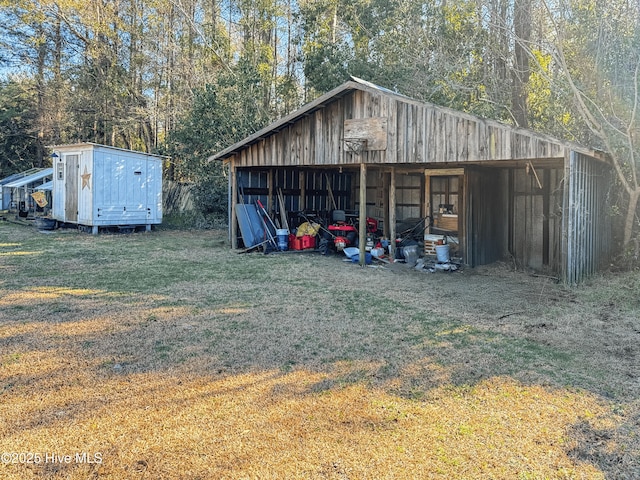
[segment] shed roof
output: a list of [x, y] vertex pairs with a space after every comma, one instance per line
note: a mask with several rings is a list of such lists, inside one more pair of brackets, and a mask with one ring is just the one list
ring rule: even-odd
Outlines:
[[4, 185], [4, 187], [11, 188], [18, 188], [43, 179], [49, 176], [53, 175], [53, 168], [46, 168], [30, 175], [25, 176], [17, 180], [8, 183]]
[[23, 177], [24, 177], [24, 175], [20, 173], [14, 173], [16, 174], [9, 175], [9, 176], [2, 179], [0, 179], [0, 186], [2, 186], [17, 180]]
[[52, 191], [53, 189], [53, 180], [46, 182], [41, 185], [36, 187], [35, 190], [40, 191]]
[[3, 186], [7, 184], [15, 181], [29, 175], [33, 173], [35, 173], [41, 170], [40, 168], [31, 168], [31, 169], [21, 172], [12, 174], [2, 179], [0, 179], [0, 186]]
[[129, 153], [140, 154], [160, 158], [171, 158], [163, 155], [149, 153], [141, 151], [134, 150], [117, 147], [89, 142], [78, 142], [80, 143], [70, 144], [51, 145], [46, 148], [54, 150], [68, 151], [85, 149], [88, 148], [103, 148], [125, 152]]
[[525, 134], [530, 137], [573, 151], [579, 152], [602, 160], [606, 159], [603, 152], [594, 150], [541, 133], [513, 126], [452, 109], [416, 100], [370, 82], [352, 76], [350, 80], [328, 92], [297, 110], [225, 149], [209, 157], [209, 161], [220, 160], [230, 157], [247, 147], [284, 129], [316, 111], [323, 108], [330, 103], [356, 90], [366, 91], [391, 97], [407, 104], [421, 106], [463, 119], [474, 121], [481, 121], [495, 128]]

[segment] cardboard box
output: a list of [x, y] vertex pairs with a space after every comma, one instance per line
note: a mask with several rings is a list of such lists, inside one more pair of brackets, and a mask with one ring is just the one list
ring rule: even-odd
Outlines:
[[454, 214], [438, 214], [434, 219], [434, 227], [439, 229], [451, 231], [458, 231], [458, 215]]

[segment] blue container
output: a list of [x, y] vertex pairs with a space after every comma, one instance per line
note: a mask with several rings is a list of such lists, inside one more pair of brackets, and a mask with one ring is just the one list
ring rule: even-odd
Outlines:
[[288, 239], [289, 233], [287, 229], [278, 229], [277, 228], [276, 233], [279, 251], [286, 251], [288, 248]]
[[[372, 263], [372, 254], [368, 252], [365, 252], [365, 265], [366, 263], [368, 265]], [[351, 257], [352, 264], [353, 263], [359, 263], [359, 253], [355, 254]]]

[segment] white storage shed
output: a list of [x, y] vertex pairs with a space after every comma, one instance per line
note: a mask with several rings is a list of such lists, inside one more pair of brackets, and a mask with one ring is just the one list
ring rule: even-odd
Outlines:
[[151, 229], [151, 225], [162, 223], [162, 167], [163, 157], [140, 152], [90, 143], [54, 146], [52, 155], [53, 177], [53, 202], [52, 217], [57, 221], [91, 228], [92, 233], [97, 234], [101, 227], [129, 227], [145, 226], [147, 231]]

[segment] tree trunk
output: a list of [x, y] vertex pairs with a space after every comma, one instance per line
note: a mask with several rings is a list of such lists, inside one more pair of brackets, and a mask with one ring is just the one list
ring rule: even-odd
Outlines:
[[42, 167], [44, 162], [44, 145], [46, 117], [45, 106], [45, 72], [47, 52], [47, 45], [45, 40], [46, 34], [42, 26], [38, 26], [37, 30], [40, 41], [37, 52], [37, 65], [36, 78], [37, 100], [37, 122], [36, 157], [33, 164], [38, 167]]
[[640, 198], [640, 188], [636, 188], [630, 192], [629, 202], [626, 213], [625, 219], [623, 239], [623, 244], [626, 249], [631, 241], [634, 230], [638, 205]]
[[512, 78], [513, 82], [512, 91], [512, 112], [517, 125], [524, 128], [528, 128], [527, 94], [526, 89], [530, 76], [530, 71], [529, 58], [526, 50], [531, 38], [531, 0], [516, 0], [514, 3], [514, 25], [515, 43], [514, 47], [515, 67], [512, 72]]

